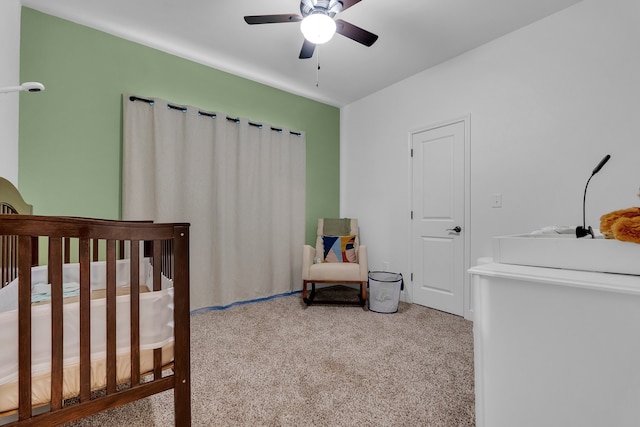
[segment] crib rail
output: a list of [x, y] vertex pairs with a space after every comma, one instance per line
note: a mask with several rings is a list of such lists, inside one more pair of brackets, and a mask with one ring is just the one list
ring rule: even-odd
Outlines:
[[[136, 400], [174, 387], [176, 425], [190, 425], [189, 254], [189, 224], [166, 224], [23, 215], [0, 215], [0, 250], [12, 252], [10, 265], [19, 278], [18, 294], [19, 340], [19, 391], [18, 422], [8, 425], [57, 425], [89, 414]], [[173, 375], [163, 377], [162, 348], [154, 349], [153, 380], [143, 379], [140, 370], [140, 279], [139, 273], [140, 245], [145, 242], [151, 245], [153, 264], [153, 290], [161, 290], [161, 274], [173, 279], [174, 293], [174, 320], [175, 326]], [[38, 264], [38, 242], [47, 241], [46, 251], [49, 279], [51, 284], [52, 354], [50, 411], [33, 416], [31, 372], [31, 267]], [[68, 261], [69, 247], [77, 243], [80, 278], [79, 310], [80, 314], [80, 386], [79, 403], [66, 405], [63, 398], [63, 264]], [[105, 247], [106, 277], [106, 314], [107, 324], [106, 355], [107, 375], [105, 392], [97, 398], [91, 389], [90, 311], [91, 307], [90, 262], [102, 257], [100, 247]], [[128, 387], [118, 387], [116, 375], [116, 260], [126, 255], [130, 258], [131, 373]], [[2, 281], [9, 280], [3, 269]]]
[[[18, 274], [18, 247], [16, 235], [0, 235], [0, 288], [4, 287], [14, 280]], [[71, 254], [74, 243], [70, 237], [63, 238], [63, 261], [66, 263], [72, 263], [72, 256]], [[100, 239], [93, 239], [91, 242], [91, 257], [92, 261], [96, 261], [100, 260]], [[0, 215], [13, 215], [18, 214], [10, 205], [0, 203]], [[32, 250], [34, 265], [38, 265], [38, 239], [34, 238], [32, 244]], [[125, 241], [119, 240], [117, 247], [117, 259], [124, 259], [125, 251]], [[163, 260], [163, 264], [168, 270], [173, 266]]]

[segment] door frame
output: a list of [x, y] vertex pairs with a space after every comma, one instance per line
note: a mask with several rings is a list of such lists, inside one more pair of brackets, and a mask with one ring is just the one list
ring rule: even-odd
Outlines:
[[[470, 142], [471, 120], [471, 115], [467, 114], [459, 117], [434, 123], [409, 130], [407, 147], [409, 192], [408, 208], [409, 216], [413, 208], [413, 166], [413, 162], [411, 154], [413, 135], [423, 132], [454, 124], [462, 121], [464, 125], [464, 201], [463, 266], [464, 270], [463, 275], [463, 307], [464, 319], [473, 320], [473, 297], [471, 287], [470, 275], [468, 271], [471, 266], [470, 261], [470, 248], [471, 236], [470, 229], [471, 217], [470, 201], [471, 179], [470, 175], [471, 169]], [[412, 242], [413, 221], [409, 220], [408, 247], [410, 270], [414, 271]], [[413, 280], [409, 279], [410, 285], [408, 294], [409, 298], [409, 302], [413, 303], [413, 298], [414, 286]]]

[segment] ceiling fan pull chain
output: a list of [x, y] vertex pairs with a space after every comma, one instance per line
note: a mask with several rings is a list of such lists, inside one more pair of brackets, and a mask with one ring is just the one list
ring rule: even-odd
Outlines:
[[319, 58], [320, 54], [319, 52], [320, 50], [318, 45], [316, 52], [317, 65], [316, 76], [316, 87], [319, 87], [319, 79], [320, 63]]

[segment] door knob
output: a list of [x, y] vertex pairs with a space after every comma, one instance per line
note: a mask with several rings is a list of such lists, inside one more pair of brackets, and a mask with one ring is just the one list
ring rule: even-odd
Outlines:
[[458, 233], [462, 231], [460, 230], [462, 230], [460, 226], [455, 226], [454, 228], [448, 229], [446, 230], [448, 231], [452, 231]]

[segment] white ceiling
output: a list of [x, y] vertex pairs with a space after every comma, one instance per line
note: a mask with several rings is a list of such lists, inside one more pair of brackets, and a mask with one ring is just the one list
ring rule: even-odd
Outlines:
[[[350, 103], [410, 76], [579, 2], [581, 0], [364, 0], [336, 16], [380, 36], [378, 41], [369, 48], [337, 34], [330, 42], [319, 47], [312, 59], [300, 60], [298, 56], [303, 40], [298, 23], [269, 24], [248, 26], [242, 18], [246, 15], [300, 13], [299, 0], [21, 0], [24, 6], [91, 27], [219, 69], [306, 97], [340, 107]], [[319, 84], [316, 88], [317, 66], [316, 59], [319, 52], [320, 61]]]

